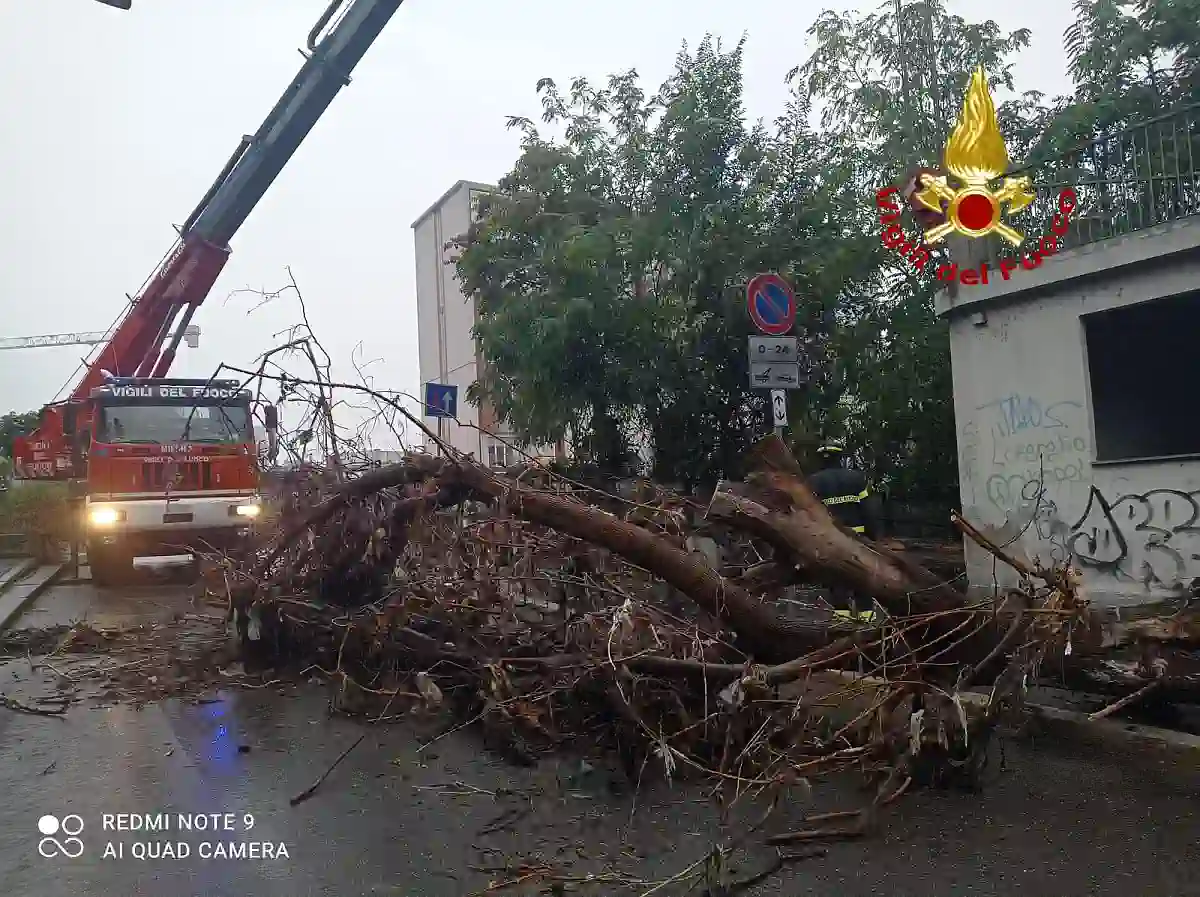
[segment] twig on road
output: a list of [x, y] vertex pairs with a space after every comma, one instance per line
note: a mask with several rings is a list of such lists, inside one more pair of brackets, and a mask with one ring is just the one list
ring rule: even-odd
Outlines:
[[25, 713], [31, 715], [61, 718], [66, 712], [67, 708], [64, 706], [57, 709], [45, 709], [30, 706], [0, 693], [0, 706], [3, 706], [15, 712]]
[[310, 786], [295, 796], [291, 798], [289, 802], [291, 806], [295, 806], [312, 797], [324, 781], [333, 771], [366, 737], [366, 733], [362, 733], [345, 751], [340, 754], [319, 778]]
[[715, 890], [710, 887], [701, 892], [700, 897], [732, 897], [778, 873], [787, 864], [813, 858], [820, 858], [826, 856], [827, 852], [825, 848], [815, 847], [803, 851], [787, 852], [777, 851], [773, 860], [765, 869], [722, 886]]
[[1160, 678], [1152, 681], [1135, 691], [1108, 705], [1102, 709], [1091, 714], [1086, 718], [1090, 723], [1104, 719], [1137, 702], [1162, 685], [1164, 680]]

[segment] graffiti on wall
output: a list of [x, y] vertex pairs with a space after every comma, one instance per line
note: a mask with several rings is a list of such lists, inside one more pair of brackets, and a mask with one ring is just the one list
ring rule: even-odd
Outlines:
[[1082, 402], [1060, 399], [1049, 401], [1018, 393], [1011, 393], [977, 407], [960, 432], [960, 469], [973, 505], [984, 499], [995, 509], [1006, 514], [1036, 503], [1047, 495], [1053, 495], [1061, 484], [1083, 484], [1089, 481], [1088, 437]]
[[1107, 494], [1093, 484], [1090, 463], [1090, 434], [1082, 402], [1063, 398], [1010, 393], [978, 406], [960, 429], [960, 461], [965, 503], [1008, 540], [1019, 539], [1029, 557], [1045, 564], [1070, 562], [1096, 575], [1151, 589], [1180, 590], [1200, 576], [1200, 490], [1191, 492], [1167, 489]]
[[1033, 505], [1024, 504], [1018, 512], [1007, 516], [1001, 533], [1007, 542], [1019, 539], [1027, 556], [1045, 566], [1067, 563], [1122, 583], [1139, 584], [1146, 590], [1159, 589], [1178, 592], [1200, 578], [1200, 490], [1188, 492], [1163, 488], [1108, 497], [1100, 488], [1090, 484], [1082, 513], [1074, 521], [1064, 517], [1057, 502], [1035, 484], [1027, 491], [1033, 494]]
[[1200, 572], [1200, 490], [1189, 492], [1167, 489], [1125, 494], [1111, 499], [1093, 485], [1084, 512], [1070, 528], [1064, 547], [1081, 566], [1098, 570], [1124, 580], [1141, 583], [1147, 587], [1178, 588], [1187, 584]]

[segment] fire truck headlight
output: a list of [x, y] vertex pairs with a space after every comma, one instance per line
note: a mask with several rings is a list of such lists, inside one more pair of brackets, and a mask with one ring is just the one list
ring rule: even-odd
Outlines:
[[254, 519], [261, 515], [261, 506], [256, 503], [249, 503], [236, 506], [234, 512], [237, 516]]
[[90, 525], [101, 528], [112, 526], [124, 518], [124, 513], [111, 507], [101, 506], [98, 506], [89, 508], [88, 515], [88, 521]]

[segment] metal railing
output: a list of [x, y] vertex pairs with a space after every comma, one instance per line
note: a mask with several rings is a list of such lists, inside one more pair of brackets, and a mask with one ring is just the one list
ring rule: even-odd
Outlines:
[[[1200, 103], [1181, 108], [1118, 131], [1062, 153], [1010, 171], [1011, 176], [1029, 176], [1037, 198], [1031, 206], [1011, 218], [1010, 224], [1027, 236], [1019, 254], [1035, 249], [1043, 236], [1050, 232], [1050, 223], [1059, 208], [1059, 195], [1064, 188], [1073, 187], [1079, 199], [1068, 234], [1058, 242], [1060, 250], [1121, 236], [1200, 214]], [[986, 251], [990, 256], [1013, 255], [1012, 247], [997, 237], [988, 237]]]

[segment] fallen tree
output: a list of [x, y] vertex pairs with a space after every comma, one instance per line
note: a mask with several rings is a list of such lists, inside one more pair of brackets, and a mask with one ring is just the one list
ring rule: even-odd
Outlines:
[[757, 535], [806, 572], [808, 576], [827, 585], [847, 585], [864, 595], [868, 595], [895, 614], [908, 615], [962, 609], [964, 596], [945, 582], [879, 544], [870, 543], [838, 524], [804, 481], [801, 470], [781, 440], [771, 437], [760, 442], [751, 464], [752, 470], [745, 484], [720, 483], [708, 510], [713, 516]]
[[[791, 618], [761, 596], [762, 576], [727, 577], [683, 543], [675, 503], [639, 504], [618, 515], [540, 470], [502, 476], [463, 459], [417, 455], [334, 488], [287, 526], [275, 541], [234, 571], [230, 609], [253, 657], [318, 665], [335, 677], [342, 709], [385, 718], [406, 701], [449, 701], [463, 718], [478, 718], [490, 742], [516, 757], [582, 734], [607, 736], [634, 771], [655, 756], [668, 773], [682, 767], [759, 786], [855, 766], [879, 781], [878, 805], [914, 780], [969, 779], [986, 759], [986, 744], [1002, 709], [1020, 704], [1028, 676], [1087, 612], [1068, 576], [1033, 578], [1003, 605], [1021, 625], [998, 622], [997, 607], [981, 607], [929, 572], [840, 528], [810, 491], [781, 441], [764, 440], [745, 484], [722, 485], [708, 509], [709, 518], [773, 547], [775, 572], [798, 567], [814, 582], [847, 583], [887, 609], [883, 622], [867, 626], [838, 624], [819, 606]], [[889, 686], [835, 726], [828, 688], [813, 689], [818, 676], [847, 696], [862, 690], [837, 670], [858, 670]], [[969, 720], [958, 693], [990, 663], [994, 700]], [[667, 609], [663, 587], [689, 599], [694, 609]], [[470, 503], [486, 505], [486, 514], [467, 513]]]
[[[839, 526], [805, 484], [803, 473], [781, 442], [771, 436], [758, 446], [744, 483], [722, 483], [705, 508], [650, 486], [631, 500], [600, 493], [533, 465], [499, 474], [461, 457], [408, 456], [404, 462], [317, 489], [268, 544], [223, 566], [227, 600], [249, 663], [322, 670], [333, 682], [336, 709], [371, 721], [398, 720], [417, 708], [445, 713], [450, 728], [474, 723], [488, 748], [522, 764], [561, 746], [611, 749], [631, 782], [641, 782], [649, 768], [668, 776], [709, 776], [725, 806], [764, 790], [777, 798], [789, 787], [848, 770], [864, 775], [875, 795], [855, 810], [814, 819], [807, 829], [770, 835], [770, 844], [860, 835], [909, 788], [925, 785], [979, 787], [998, 725], [1017, 714], [1043, 669], [1114, 680], [1100, 625], [1081, 594], [1078, 573], [1066, 568], [1040, 570], [1007, 553], [964, 520], [954, 518], [961, 531], [1021, 574], [1020, 586], [982, 602], [898, 552], [865, 540]], [[797, 582], [847, 587], [874, 600], [882, 614], [868, 625], [841, 620], [818, 602], [782, 601]], [[1176, 684], [1165, 664], [1145, 662], [1124, 669], [1120, 700], [1097, 716], [1114, 713]], [[687, 542], [697, 525], [718, 529], [743, 562], [723, 569]], [[1142, 641], [1155, 635], [1148, 623], [1136, 631]]]

